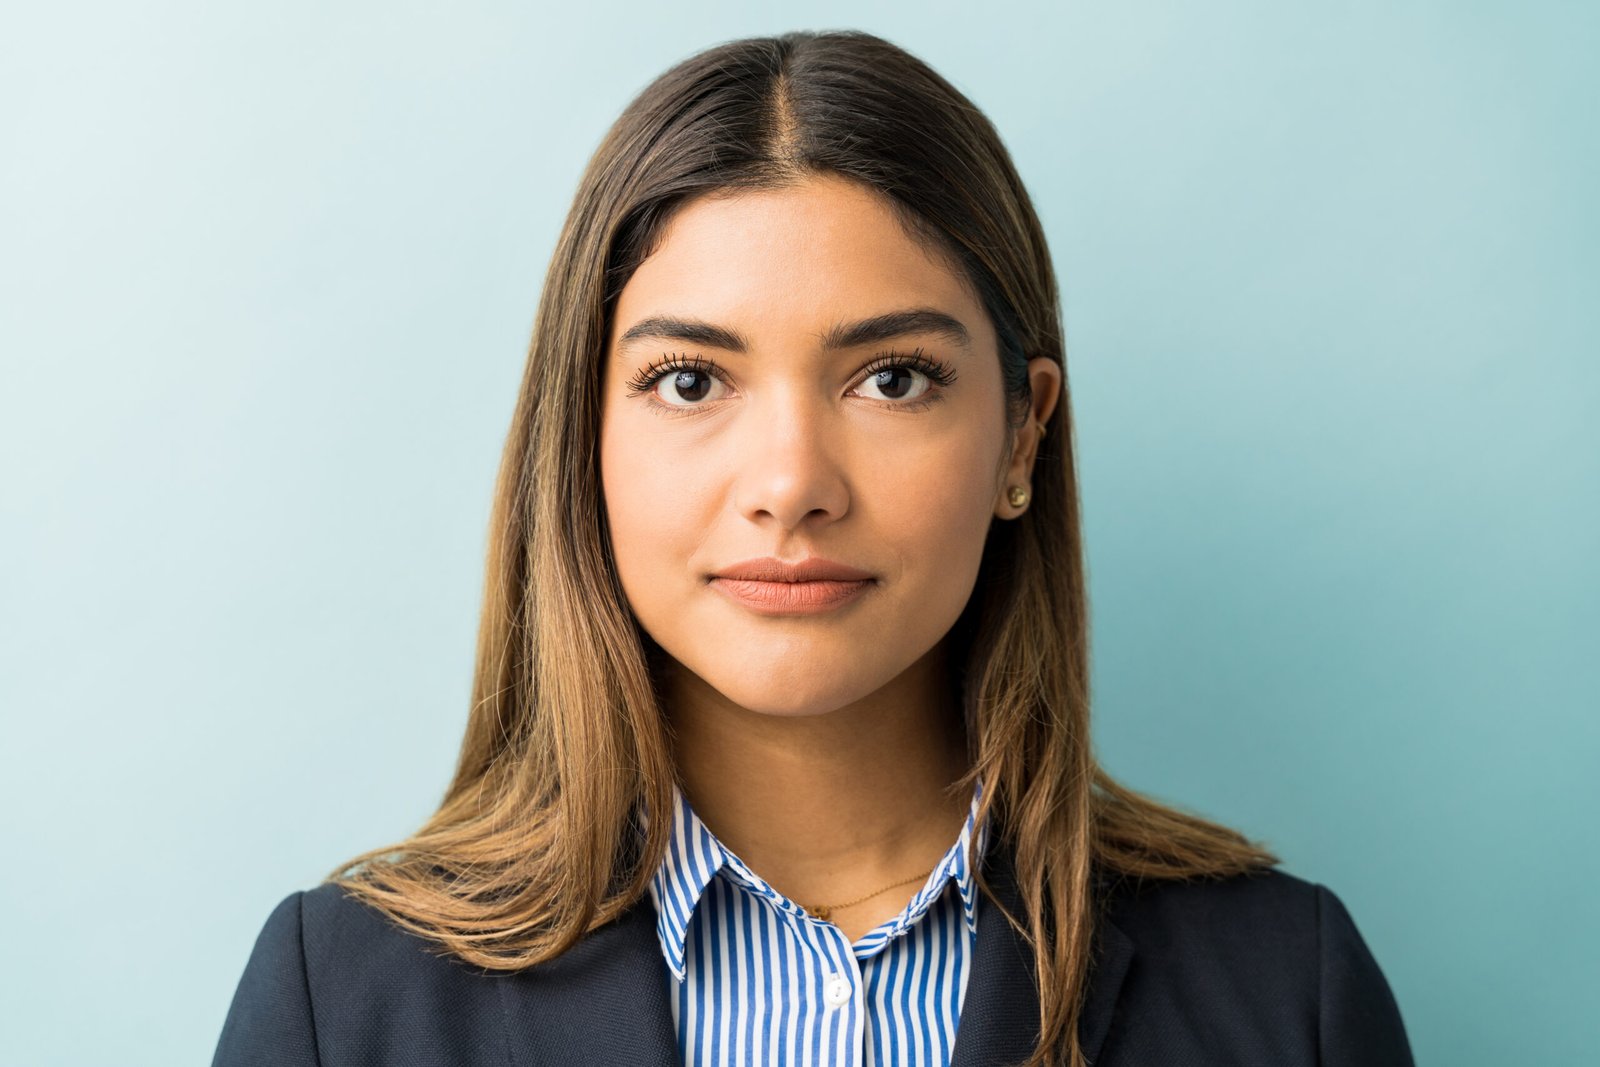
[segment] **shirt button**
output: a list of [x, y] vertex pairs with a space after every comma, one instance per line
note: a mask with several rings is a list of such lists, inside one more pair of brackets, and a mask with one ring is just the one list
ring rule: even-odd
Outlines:
[[824, 996], [827, 1003], [833, 1007], [840, 1007], [849, 1001], [852, 994], [851, 982], [839, 974], [832, 974], [827, 977], [824, 987]]

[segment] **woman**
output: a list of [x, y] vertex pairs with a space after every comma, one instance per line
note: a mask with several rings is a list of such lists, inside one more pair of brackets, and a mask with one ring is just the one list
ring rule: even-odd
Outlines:
[[1410, 1064], [1406, 1035], [1386, 982], [1340, 901], [1327, 889], [1274, 869], [1278, 859], [1235, 832], [1123, 789], [1096, 766], [1089, 739], [1088, 620], [1056, 283], [1040, 224], [996, 131], [958, 91], [915, 58], [870, 34], [794, 33], [719, 45], [670, 69], [628, 107], [591, 160], [550, 266], [496, 492], [473, 706], [454, 780], [439, 810], [411, 839], [355, 857], [314, 890], [291, 893], [267, 919], [224, 1025], [215, 1064], [1096, 1064]]

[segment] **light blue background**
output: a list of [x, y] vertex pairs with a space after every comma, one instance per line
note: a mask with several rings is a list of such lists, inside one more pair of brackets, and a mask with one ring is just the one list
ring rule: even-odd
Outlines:
[[986, 110], [1006, 139], [1048, 230], [1062, 279], [1085, 497], [1101, 756], [1125, 782], [1248, 830], [1344, 899], [1390, 978], [1422, 1064], [1592, 1064], [1600, 1041], [1600, 847], [1600, 655], [1600, 197], [1594, 5], [1212, 2], [1173, 4], [622, 6], [68, 3], [14, 9], [0, 41], [0, 476], [0, 689], [7, 932], [0, 1003], [5, 1063], [150, 1065], [207, 1062], [247, 953], [272, 904], [359, 850], [397, 839], [428, 815], [446, 784], [465, 717], [491, 483], [545, 267], [582, 165], [626, 100], [672, 62], [719, 40], [793, 28], [861, 27], [921, 54]]

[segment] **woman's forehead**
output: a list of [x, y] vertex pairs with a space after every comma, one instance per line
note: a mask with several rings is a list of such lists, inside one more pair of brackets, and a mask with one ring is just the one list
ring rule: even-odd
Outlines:
[[649, 331], [640, 324], [663, 319], [714, 324], [732, 334], [679, 335], [677, 340], [736, 351], [811, 336], [821, 348], [857, 323], [923, 309], [926, 327], [945, 319], [945, 342], [950, 346], [981, 341], [985, 319], [963, 279], [908, 232], [897, 214], [878, 197], [848, 182], [820, 179], [795, 187], [702, 198], [683, 207], [667, 225], [656, 250], [642, 262], [620, 294], [613, 321], [614, 343], [619, 351]]

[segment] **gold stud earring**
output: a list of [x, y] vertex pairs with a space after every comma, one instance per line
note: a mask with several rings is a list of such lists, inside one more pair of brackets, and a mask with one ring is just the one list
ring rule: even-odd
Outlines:
[[1012, 506], [1021, 508], [1026, 505], [1030, 495], [1027, 489], [1021, 486], [1012, 486], [1009, 490], [1008, 498]]

